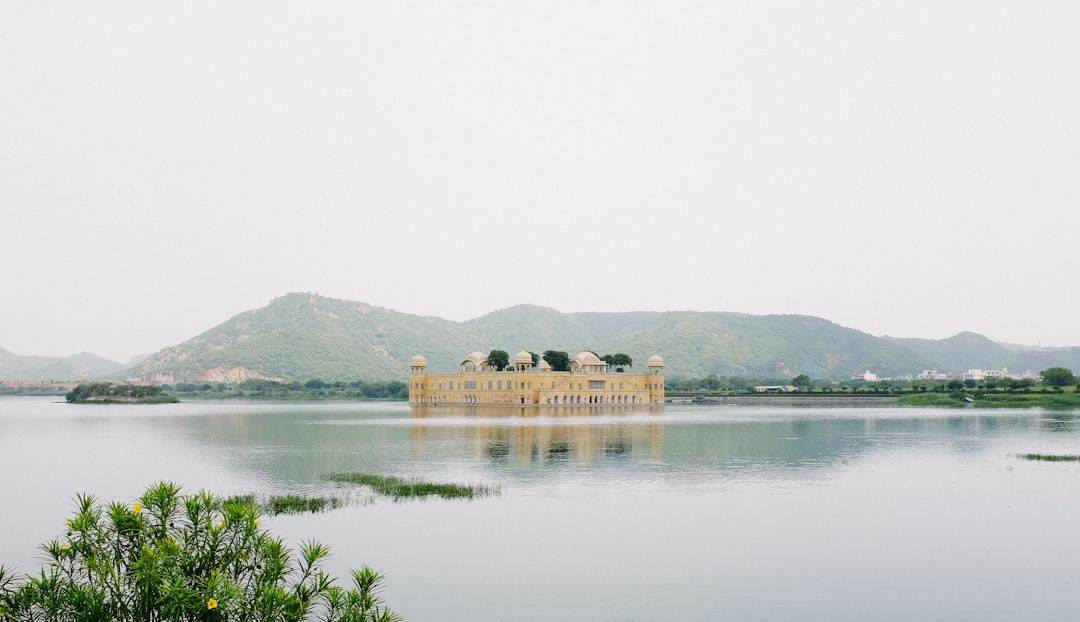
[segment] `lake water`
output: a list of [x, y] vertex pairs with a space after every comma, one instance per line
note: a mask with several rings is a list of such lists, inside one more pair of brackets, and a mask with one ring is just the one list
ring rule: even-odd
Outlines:
[[673, 405], [657, 410], [528, 410], [443, 407], [419, 411], [404, 404], [199, 402], [153, 406], [73, 406], [42, 398], [0, 398], [0, 564], [36, 570], [37, 544], [60, 533], [76, 492], [88, 491], [110, 500], [132, 500], [154, 481], [168, 480], [225, 494], [252, 492], [337, 492], [319, 476], [330, 471], [358, 471], [452, 482], [499, 484], [503, 495], [474, 501], [383, 501], [317, 515], [266, 518], [264, 524], [294, 545], [313, 537], [332, 547], [330, 571], [342, 577], [347, 568], [368, 564], [387, 574], [386, 601], [410, 621], [963, 620], [1075, 620], [1080, 614], [1076, 565], [1080, 557], [1080, 464], [1021, 461], [1017, 453], [1080, 454], [1078, 413], [880, 408], [789, 408]]

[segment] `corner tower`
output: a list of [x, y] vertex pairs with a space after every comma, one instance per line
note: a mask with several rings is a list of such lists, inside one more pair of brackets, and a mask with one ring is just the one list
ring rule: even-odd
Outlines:
[[665, 399], [664, 360], [657, 354], [655, 354], [648, 359], [648, 367], [649, 371], [648, 382], [650, 398], [650, 402], [654, 404], [663, 404]]
[[424, 402], [424, 393], [426, 389], [427, 376], [427, 370], [426, 359], [422, 355], [418, 354], [411, 359], [410, 366], [409, 393], [409, 403], [418, 403]]

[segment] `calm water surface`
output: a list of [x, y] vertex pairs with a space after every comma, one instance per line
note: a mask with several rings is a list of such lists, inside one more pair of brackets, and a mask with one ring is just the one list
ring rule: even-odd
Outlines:
[[659, 410], [412, 410], [406, 405], [201, 402], [154, 406], [72, 406], [41, 398], [0, 398], [0, 564], [35, 570], [38, 543], [59, 534], [77, 492], [88, 491], [110, 500], [132, 500], [149, 484], [163, 479], [222, 493], [340, 491], [319, 479], [322, 472], [354, 471], [502, 485], [504, 495], [477, 501], [385, 501], [314, 516], [269, 518], [264, 524], [293, 544], [312, 537], [332, 546], [334, 574], [367, 563], [386, 573], [388, 603], [411, 621], [836, 620], [1073, 620], [1080, 616], [1075, 560], [1080, 559], [1080, 465], [1020, 461], [1014, 454], [1030, 452], [1080, 454], [1079, 413], [871, 408], [820, 409], [678, 405]]

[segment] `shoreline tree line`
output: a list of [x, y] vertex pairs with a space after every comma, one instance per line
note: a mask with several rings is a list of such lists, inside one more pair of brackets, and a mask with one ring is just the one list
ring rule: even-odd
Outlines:
[[[186, 382], [157, 386], [127, 383], [97, 382], [81, 384], [65, 395], [67, 401], [73, 403], [137, 402], [148, 403], [177, 401], [177, 397], [221, 397], [407, 400], [409, 384], [401, 381], [326, 381], [316, 378], [304, 382], [250, 379], [239, 383]], [[888, 380], [868, 381], [861, 379], [838, 381], [826, 378], [813, 379], [803, 373], [793, 378], [749, 378], [737, 375], [723, 376], [712, 374], [701, 378], [668, 376], [664, 384], [668, 393], [750, 393], [755, 386], [790, 386], [801, 392], [822, 393], [875, 393], [882, 394], [908, 392], [935, 393], [964, 391], [1022, 393], [1038, 389], [1059, 392], [1077, 385], [1079, 379], [1071, 370], [1061, 367], [1052, 367], [1041, 371], [1042, 383], [1029, 378], [986, 378], [982, 380]], [[553, 371], [569, 371], [570, 356], [565, 352], [548, 350], [541, 355], [531, 352], [534, 367], [540, 359], [547, 361]], [[624, 354], [610, 354], [598, 357], [619, 371], [632, 365], [632, 359]], [[502, 350], [494, 350], [487, 356], [494, 369], [501, 371], [510, 366], [509, 355]]]
[[709, 393], [747, 393], [757, 386], [792, 386], [796, 391], [825, 393], [842, 392], [871, 392], [886, 393], [903, 391], [920, 392], [993, 391], [1013, 393], [1029, 392], [1038, 387], [1052, 391], [1062, 391], [1066, 388], [1076, 386], [1080, 380], [1071, 370], [1060, 367], [1054, 367], [1041, 371], [1042, 383], [1030, 378], [1005, 378], [989, 377], [979, 381], [971, 379], [951, 379], [947, 380], [927, 379], [866, 381], [862, 378], [838, 381], [827, 378], [813, 379], [804, 373], [791, 378], [778, 377], [748, 378], [740, 376], [719, 376], [714, 373], [702, 378], [684, 377], [668, 377], [665, 382], [668, 393], [704, 392]]

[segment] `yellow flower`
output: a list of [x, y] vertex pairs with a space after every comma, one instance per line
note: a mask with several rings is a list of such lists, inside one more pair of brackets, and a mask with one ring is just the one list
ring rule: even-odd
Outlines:
[[254, 527], [258, 527], [258, 519], [256, 518], [257, 519], [253, 519], [253, 525]]
[[134, 514], [138, 514], [141, 512], [142, 508], [143, 507], [141, 503], [137, 502], [135, 502], [134, 504], [133, 502], [132, 510]]
[[211, 610], [216, 608], [218, 604], [216, 600], [212, 598], [208, 600], [207, 605], [208, 610]]

